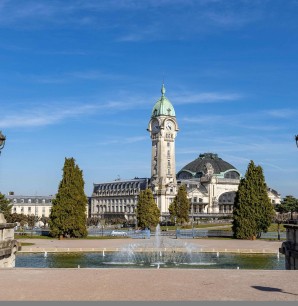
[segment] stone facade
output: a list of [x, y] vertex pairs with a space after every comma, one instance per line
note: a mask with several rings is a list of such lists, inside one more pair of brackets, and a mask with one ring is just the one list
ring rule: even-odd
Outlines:
[[283, 226], [285, 227], [287, 232], [286, 235], [286, 241], [282, 243], [282, 245], [280, 249], [279, 248], [280, 253], [284, 254], [285, 256], [285, 268], [288, 270], [298, 270], [298, 224], [287, 224]]
[[14, 238], [14, 228], [16, 224], [14, 223], [6, 223], [6, 221], [2, 213], [0, 213], [0, 268], [10, 268], [15, 267], [15, 255], [17, 251], [21, 249], [20, 245]]
[[[240, 172], [233, 166], [220, 158], [217, 154], [210, 153], [199, 154], [199, 157], [181, 169], [177, 174], [178, 184], [186, 185], [189, 199], [191, 199], [192, 207], [190, 212], [194, 219], [197, 217], [201, 217], [204, 215], [219, 215], [223, 216], [228, 214], [232, 214], [233, 210], [234, 201], [241, 177]], [[268, 187], [268, 195], [273, 205], [280, 204], [281, 198], [279, 194], [274, 190]]]
[[235, 195], [239, 184], [239, 180], [231, 180], [227, 181], [221, 180], [215, 177], [212, 177], [207, 180], [207, 178], [202, 180], [201, 179], [185, 180], [178, 180], [178, 184], [186, 185], [188, 197], [191, 202], [191, 208], [190, 213], [194, 219], [212, 214], [218, 214], [223, 216], [227, 214], [231, 214], [233, 211], [233, 207]]
[[92, 196], [90, 198], [90, 217], [98, 217], [103, 220], [122, 219], [124, 222], [133, 223], [135, 222], [135, 210], [137, 205], [139, 193], [149, 187], [148, 186], [148, 178], [136, 178], [131, 180], [116, 180], [116, 181], [94, 184]]
[[162, 215], [168, 213], [168, 209], [177, 192], [176, 172], [175, 153], [175, 139], [179, 130], [175, 115], [175, 111], [170, 101], [165, 97], [165, 88], [163, 84], [161, 92], [163, 94], [153, 107], [151, 118], [149, 122], [147, 131], [149, 131], [152, 142], [151, 173], [150, 186], [153, 192], [156, 203], [161, 212]]
[[53, 196], [30, 196], [16, 195], [12, 192], [11, 192], [5, 197], [9, 200], [10, 200], [12, 205], [13, 205], [11, 213], [14, 213], [28, 215], [34, 215], [38, 217], [49, 217], [52, 205]]
[[[52, 202], [55, 197], [51, 195], [47, 196], [31, 196], [15, 195], [14, 192], [10, 192], [6, 197], [11, 202], [12, 206], [11, 213], [14, 213], [28, 215], [33, 215], [39, 218], [45, 217], [49, 219], [53, 203]], [[42, 221], [38, 221], [35, 225], [39, 227], [44, 225]], [[88, 209], [89, 209], [89, 205], [87, 202], [86, 207], [86, 215], [89, 216]]]
[[[109, 218], [113, 216], [124, 216], [126, 220], [135, 220], [135, 210], [138, 200], [139, 191], [148, 187], [152, 190], [156, 203], [161, 212], [161, 221], [167, 220], [169, 216], [168, 208], [177, 193], [177, 189], [179, 185], [186, 185], [187, 189], [188, 197], [191, 201], [190, 216], [193, 220], [203, 217], [218, 217], [232, 214], [233, 210], [234, 199], [241, 179], [241, 174], [236, 168], [213, 153], [208, 153], [200, 154], [198, 158], [183, 167], [176, 175], [175, 149], [175, 140], [179, 130], [174, 107], [165, 95], [165, 88], [162, 84], [161, 97], [154, 105], [149, 121], [147, 130], [150, 134], [152, 146], [151, 151], [151, 178], [94, 184], [93, 192], [90, 201], [90, 216], [98, 216], [103, 219]], [[280, 203], [280, 196], [274, 189], [268, 189], [268, 195], [274, 205]]]

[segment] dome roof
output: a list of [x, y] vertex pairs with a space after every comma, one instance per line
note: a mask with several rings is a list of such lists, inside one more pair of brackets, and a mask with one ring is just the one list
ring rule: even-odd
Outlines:
[[166, 98], [165, 93], [166, 92], [165, 88], [163, 83], [161, 91], [162, 95], [161, 97], [156, 103], [153, 108], [152, 113], [152, 117], [155, 117], [163, 115], [170, 116], [175, 116], [175, 111], [173, 106], [170, 101]]
[[193, 173], [204, 173], [206, 164], [209, 163], [211, 164], [214, 170], [214, 174], [219, 174], [225, 172], [229, 170], [235, 170], [238, 172], [235, 167], [218, 157], [218, 155], [213, 153], [203, 153], [205, 154], [200, 154], [198, 158], [188, 164], [181, 169], [180, 172], [185, 170], [189, 171]]

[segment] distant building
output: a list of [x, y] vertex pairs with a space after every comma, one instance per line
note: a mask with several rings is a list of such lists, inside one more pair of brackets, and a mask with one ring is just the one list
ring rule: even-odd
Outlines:
[[[205, 213], [210, 215], [215, 214], [223, 215], [228, 214], [232, 214], [235, 197], [237, 192], [241, 177], [240, 172], [233, 166], [229, 163], [221, 159], [217, 154], [210, 153], [199, 154], [199, 157], [182, 168], [177, 174], [177, 180], [178, 184], [186, 185], [188, 196], [191, 201], [190, 215], [194, 216], [194, 220], [198, 217], [202, 217]], [[280, 203], [281, 199], [280, 195], [274, 190], [268, 187], [268, 195], [272, 204], [275, 205]]]
[[52, 195], [48, 196], [31, 196], [15, 195], [14, 192], [9, 192], [9, 193], [10, 194], [6, 195], [6, 198], [11, 201], [12, 207], [12, 213], [22, 214], [27, 215], [34, 215], [40, 217], [49, 217], [52, 206], [52, 201], [54, 197]]
[[268, 188], [268, 195], [272, 204], [275, 206], [276, 205], [281, 204], [281, 197], [279, 193], [275, 190], [271, 188]]
[[114, 220], [121, 220], [128, 223], [134, 223], [135, 217], [135, 210], [137, 205], [139, 193], [149, 187], [148, 186], [148, 178], [136, 178], [131, 180], [116, 180], [111, 182], [107, 182], [98, 184], [94, 184], [92, 196], [90, 198], [90, 217], [97, 217], [104, 220], [108, 222]]
[[177, 179], [179, 183], [187, 186], [187, 191], [192, 205], [191, 209], [195, 217], [204, 214], [231, 214], [233, 210], [234, 198], [240, 182], [241, 174], [235, 167], [218, 157], [218, 155], [213, 153], [205, 153], [199, 155], [199, 157], [182, 168], [177, 174]]
[[[174, 107], [165, 95], [165, 88], [163, 84], [161, 91], [161, 98], [154, 104], [148, 126], [147, 130], [150, 134], [151, 142], [151, 177], [147, 178], [94, 184], [93, 191], [90, 201], [90, 208], [91, 216], [96, 216], [107, 221], [113, 218], [121, 218], [135, 223], [135, 211], [137, 204], [140, 191], [146, 188], [151, 188], [157, 205], [161, 212], [161, 220], [167, 220], [169, 217], [169, 206], [177, 194], [177, 190], [180, 185], [185, 185], [187, 189], [187, 193], [191, 203], [190, 208], [190, 217], [194, 219], [204, 217], [218, 217], [232, 214], [235, 196], [240, 182], [241, 176], [240, 172], [233, 166], [229, 163], [223, 160], [216, 153], [208, 153], [200, 154], [199, 157], [185, 166], [176, 174], [175, 157], [175, 140], [179, 130]], [[279, 204], [281, 200], [280, 195], [274, 190], [268, 187], [268, 195], [273, 205]]]

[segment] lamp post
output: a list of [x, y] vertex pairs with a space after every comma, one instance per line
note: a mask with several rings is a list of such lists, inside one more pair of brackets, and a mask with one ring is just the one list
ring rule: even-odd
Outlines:
[[295, 139], [297, 147], [298, 147], [298, 135], [295, 135]]
[[5, 144], [6, 138], [2, 133], [0, 130], [0, 155], [1, 153], [2, 148], [3, 149]]

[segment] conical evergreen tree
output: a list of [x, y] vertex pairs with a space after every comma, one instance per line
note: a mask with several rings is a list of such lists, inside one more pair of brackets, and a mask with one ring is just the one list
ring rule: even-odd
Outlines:
[[183, 185], [179, 187], [177, 194], [174, 199], [172, 203], [170, 204], [169, 209], [170, 217], [172, 222], [174, 221], [176, 216], [176, 222], [181, 224], [189, 221], [189, 210], [190, 204], [187, 195], [186, 187], [187, 186]]
[[258, 180], [256, 184], [257, 192], [258, 196], [258, 200], [255, 204], [255, 211], [257, 227], [257, 234], [259, 238], [261, 236], [261, 232], [267, 232], [269, 227], [272, 222], [275, 215], [274, 207], [273, 206], [268, 195], [267, 189], [267, 185], [266, 185], [262, 167], [257, 165], [256, 169], [257, 177]]
[[269, 198], [262, 168], [260, 166], [256, 166], [252, 160], [248, 166], [245, 176], [240, 182], [235, 198], [233, 214], [233, 225], [232, 227], [235, 238], [244, 239], [255, 239], [263, 231], [267, 231], [268, 228], [272, 221], [274, 211]]
[[160, 215], [160, 211], [156, 204], [154, 200], [153, 195], [151, 190], [147, 188], [147, 189], [140, 192], [136, 211], [136, 215], [138, 223], [138, 226], [142, 228], [147, 228], [156, 227], [159, 222]]
[[51, 235], [55, 237], [83, 237], [87, 236], [86, 221], [87, 216], [86, 215], [87, 198], [84, 192], [84, 181], [82, 172], [76, 164], [74, 158], [65, 158], [65, 161], [63, 169], [63, 177], [59, 185], [58, 193], [53, 201], [49, 224], [51, 231]]

